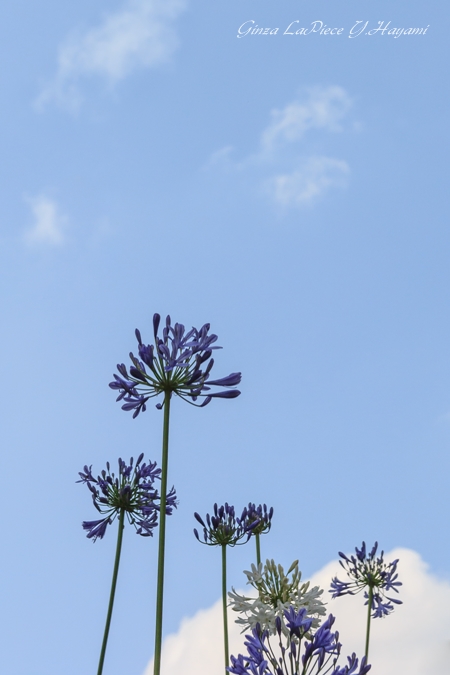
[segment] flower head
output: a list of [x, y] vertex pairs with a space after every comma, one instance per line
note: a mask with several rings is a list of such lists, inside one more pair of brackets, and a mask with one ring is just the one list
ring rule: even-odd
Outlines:
[[252, 530], [252, 534], [261, 534], [269, 532], [271, 527], [271, 522], [273, 514], [273, 507], [271, 507], [268, 512], [266, 504], [256, 506], [254, 503], [249, 503], [247, 507], [244, 508], [241, 518], [245, 521], [248, 526], [255, 524]]
[[[215, 380], [209, 380], [214, 361], [211, 351], [222, 348], [214, 344], [217, 340], [217, 335], [209, 334], [210, 324], [206, 324], [199, 330], [193, 328], [187, 332], [182, 324], [176, 323], [172, 326], [170, 316], [168, 316], [160, 338], [158, 334], [160, 315], [155, 313], [153, 318], [154, 338], [154, 345], [143, 344], [140, 331], [136, 329], [135, 333], [138, 343], [138, 359], [130, 352], [131, 365], [128, 372], [125, 364], [117, 364], [119, 375], [114, 374], [114, 381], [109, 384], [110, 388], [120, 391], [116, 401], [123, 400], [122, 410], [133, 411], [133, 418], [146, 409], [146, 404], [149, 399], [165, 393], [174, 393], [190, 403], [202, 407], [208, 404], [213, 397], [226, 398], [234, 398], [240, 395], [240, 391], [234, 388], [241, 380], [241, 373], [233, 373], [226, 377]], [[211, 392], [213, 386], [232, 388], [219, 391]], [[204, 399], [201, 404], [195, 403], [200, 396]], [[163, 404], [159, 403], [156, 407], [161, 409]]]
[[344, 553], [339, 552], [341, 564], [351, 581], [343, 582], [336, 577], [332, 580], [330, 592], [334, 598], [344, 595], [354, 595], [364, 590], [364, 595], [367, 605], [369, 601], [369, 592], [371, 596], [371, 607], [373, 611], [372, 617], [376, 618], [388, 615], [394, 610], [394, 604], [403, 604], [400, 600], [386, 596], [391, 591], [399, 592], [397, 587], [403, 585], [398, 580], [397, 567], [398, 559], [390, 563], [386, 563], [383, 558], [384, 552], [382, 551], [379, 557], [375, 558], [378, 545], [377, 541], [368, 555], [364, 541], [360, 549], [355, 548], [356, 556], [347, 557]]
[[[142, 452], [133, 468], [133, 457], [128, 464], [119, 458], [119, 471], [117, 477], [110, 470], [110, 465], [108, 461], [106, 467], [96, 479], [92, 473], [92, 466], [84, 466], [84, 471], [79, 473], [80, 478], [79, 482], [86, 484], [91, 493], [94, 505], [104, 517], [98, 520], [83, 522], [83, 527], [87, 532], [87, 537], [94, 540], [103, 538], [108, 525], [112, 523], [121, 510], [125, 511], [130, 522], [141, 536], [153, 536], [152, 530], [157, 526], [157, 514], [160, 509], [158, 492], [154, 487], [154, 482], [160, 478], [161, 470], [157, 468], [156, 463], [142, 463], [144, 456]], [[177, 505], [175, 489], [172, 487], [167, 496], [166, 513], [169, 516]]]
[[365, 675], [371, 668], [363, 657], [358, 673], [358, 660], [355, 654], [348, 658], [348, 665], [341, 668], [337, 665], [341, 650], [338, 633], [331, 630], [335, 620], [332, 615], [311, 635], [312, 621], [305, 607], [298, 610], [291, 606], [283, 612], [287, 633], [281, 631], [281, 620], [277, 621], [278, 650], [273, 643], [274, 639], [269, 630], [263, 630], [258, 623], [252, 630], [252, 635], [246, 635], [245, 647], [247, 648], [247, 655], [231, 656], [231, 666], [226, 669], [234, 675], [317, 675], [321, 672], [333, 675]]
[[286, 611], [292, 608], [297, 612], [304, 608], [311, 620], [311, 624], [315, 629], [319, 625], [321, 616], [325, 615], [325, 607], [320, 598], [323, 592], [318, 586], [309, 589], [309, 582], [301, 583], [301, 573], [298, 568], [298, 561], [294, 561], [286, 573], [281, 565], [277, 565], [274, 560], [267, 560], [265, 565], [251, 566], [251, 571], [245, 571], [249, 583], [258, 593], [256, 598], [248, 597], [238, 594], [234, 589], [229, 593], [230, 603], [233, 610], [242, 614], [235, 622], [243, 626], [243, 631], [256, 628], [256, 624], [273, 634], [278, 630], [277, 626], [279, 621], [281, 630], [286, 636], [289, 632], [289, 628], [286, 623]]
[[197, 513], [194, 513], [195, 518], [203, 526], [203, 541], [200, 537], [196, 528], [194, 528], [194, 533], [197, 539], [201, 543], [211, 546], [234, 546], [240, 543], [246, 543], [249, 539], [252, 533], [251, 524], [246, 524], [243, 517], [240, 518], [236, 517], [234, 507], [225, 502], [225, 505], [219, 507], [214, 503], [214, 512], [212, 516], [207, 514], [205, 520]]

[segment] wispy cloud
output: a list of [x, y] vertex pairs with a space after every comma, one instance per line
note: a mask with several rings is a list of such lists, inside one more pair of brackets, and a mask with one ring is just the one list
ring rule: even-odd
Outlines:
[[96, 76], [104, 79], [111, 87], [138, 68], [148, 68], [155, 67], [167, 61], [179, 45], [173, 23], [185, 7], [187, 0], [128, 0], [120, 10], [106, 15], [100, 25], [81, 34], [74, 34], [67, 38], [60, 48], [56, 75], [41, 92], [36, 101], [37, 109], [43, 109], [48, 103], [53, 102], [75, 111], [83, 101], [79, 82], [85, 77]]
[[24, 233], [23, 239], [26, 244], [31, 246], [38, 245], [61, 246], [65, 240], [65, 231], [68, 220], [66, 216], [61, 213], [58, 206], [55, 201], [44, 195], [41, 195], [27, 200], [30, 204], [34, 220], [33, 226]]
[[276, 175], [267, 181], [267, 190], [281, 207], [302, 206], [312, 204], [331, 187], [345, 187], [350, 168], [345, 161], [324, 157], [310, 157], [291, 173]]
[[302, 101], [295, 101], [287, 105], [281, 110], [276, 109], [271, 112], [272, 121], [263, 132], [261, 138], [261, 153], [265, 154], [279, 149], [283, 144], [296, 142], [302, 139], [306, 132], [313, 129], [337, 132], [344, 130], [341, 123], [351, 107], [351, 99], [343, 88], [338, 86], [331, 86], [326, 88], [316, 87], [310, 90], [308, 98]]
[[257, 150], [240, 160], [233, 160], [233, 149], [229, 146], [213, 153], [206, 168], [212, 169], [219, 166], [229, 171], [244, 172], [259, 179], [263, 191], [275, 204], [285, 209], [302, 207], [313, 204], [331, 188], [336, 187], [341, 188], [346, 187], [350, 173], [350, 167], [344, 160], [317, 154], [311, 155], [307, 152], [308, 145], [306, 136], [312, 132], [338, 133], [345, 131], [345, 120], [352, 105], [352, 100], [345, 90], [338, 86], [316, 87], [309, 90], [303, 98], [296, 99], [281, 109], [272, 109], [270, 122], [260, 135]]
[[[373, 665], [373, 670], [384, 675], [398, 675], [403, 672], [412, 675], [422, 675], [430, 673], [441, 675], [447, 672], [450, 653], [450, 582], [439, 579], [430, 574], [427, 566], [416, 552], [406, 549], [396, 549], [385, 556], [387, 560], [400, 559], [398, 570], [403, 584], [400, 597], [403, 602], [387, 620], [373, 620], [371, 631], [370, 661]], [[200, 611], [192, 617], [183, 619], [178, 633], [168, 636], [163, 643], [162, 660], [162, 675], [171, 675], [179, 671], [186, 675], [197, 675], [202, 672], [211, 675], [221, 675], [223, 671], [223, 639], [221, 629], [221, 604], [219, 600], [212, 608]], [[362, 596], [352, 597], [346, 596], [329, 602], [327, 609], [336, 616], [335, 629], [339, 630], [343, 656], [354, 651], [359, 655], [363, 655], [366, 610]], [[327, 565], [312, 577], [311, 584], [328, 589], [332, 577], [343, 573], [337, 560]], [[230, 653], [236, 655], [243, 652], [243, 638], [233, 621], [230, 611]], [[152, 675], [154, 665], [152, 660], [143, 675]]]

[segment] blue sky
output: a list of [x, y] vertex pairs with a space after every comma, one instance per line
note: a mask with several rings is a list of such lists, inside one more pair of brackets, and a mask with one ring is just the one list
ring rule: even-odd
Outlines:
[[[11, 3], [0, 10], [1, 172], [0, 213], [3, 385], [2, 393], [4, 465], [1, 648], [3, 669], [11, 675], [78, 675], [96, 668], [110, 581], [115, 533], [92, 545], [83, 534], [80, 521], [95, 517], [88, 492], [74, 481], [85, 463], [100, 471], [106, 461], [144, 452], [159, 462], [162, 415], [152, 407], [135, 421], [120, 409], [107, 385], [115, 368], [135, 346], [136, 326], [149, 342], [154, 311], [190, 326], [209, 322], [223, 347], [214, 366], [218, 376], [242, 370], [242, 397], [196, 410], [178, 400], [173, 407], [169, 482], [176, 485], [181, 504], [169, 524], [165, 630], [177, 632], [181, 619], [213, 604], [220, 594], [217, 552], [199, 546], [192, 534], [194, 511], [209, 512], [215, 501], [244, 506], [249, 500], [275, 506], [274, 525], [262, 551], [286, 565], [297, 557], [306, 576], [315, 573], [342, 551], [376, 538], [387, 551], [400, 546], [417, 552], [440, 579], [450, 579], [448, 535], [450, 423], [448, 165], [448, 8], [435, 3], [340, 0], [249, 0], [212, 3], [200, 0], [117, 0], [64, 4], [48, 1]], [[142, 674], [152, 654], [157, 541], [142, 540], [128, 530], [126, 536], [107, 673]], [[390, 21], [389, 28], [429, 27], [424, 35], [348, 34], [357, 21], [368, 21], [367, 32]], [[282, 35], [295, 20], [308, 29], [314, 21], [344, 29], [340, 35]], [[230, 583], [243, 585], [250, 554], [245, 546], [230, 555]], [[237, 35], [247, 21], [279, 31], [274, 35]]]

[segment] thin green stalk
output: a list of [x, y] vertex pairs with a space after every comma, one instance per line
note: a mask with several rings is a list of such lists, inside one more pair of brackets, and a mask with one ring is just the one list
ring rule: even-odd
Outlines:
[[167, 486], [168, 462], [169, 428], [170, 406], [170, 392], [166, 392], [164, 402], [163, 442], [162, 447], [161, 487], [160, 502], [159, 533], [158, 567], [157, 578], [156, 621], [155, 634], [154, 675], [160, 675], [161, 661], [162, 633], [163, 609], [164, 566], [165, 550], [165, 534], [166, 512]]
[[229, 656], [228, 633], [227, 601], [227, 591], [226, 568], [226, 544], [222, 544], [222, 588], [223, 610], [224, 638], [225, 671], [225, 675], [228, 675], [227, 668], [229, 664]]
[[373, 588], [369, 585], [368, 600], [368, 606], [367, 621], [366, 636], [365, 651], [366, 661], [368, 660], [369, 648], [370, 631], [371, 619], [372, 604], [373, 596]]
[[257, 565], [258, 567], [261, 562], [260, 541], [260, 534], [258, 533], [255, 534], [256, 546], [256, 551]]
[[124, 522], [125, 510], [121, 508], [119, 518], [118, 535], [113, 573], [109, 603], [105, 628], [99, 663], [98, 668], [97, 675], [102, 675], [104, 661], [108, 638], [112, 614], [119, 566], [121, 551], [124, 526]]

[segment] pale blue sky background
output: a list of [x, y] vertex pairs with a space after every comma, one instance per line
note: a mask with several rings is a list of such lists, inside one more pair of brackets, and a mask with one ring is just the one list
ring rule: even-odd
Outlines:
[[[135, 346], [135, 327], [150, 341], [152, 314], [157, 311], [189, 326], [210, 322], [224, 350], [217, 355], [216, 376], [242, 370], [242, 397], [196, 410], [178, 400], [173, 407], [169, 481], [176, 484], [181, 506], [169, 522], [165, 630], [175, 632], [182, 617], [213, 604], [219, 595], [219, 552], [199, 546], [192, 534], [194, 510], [204, 513], [226, 499], [240, 509], [250, 500], [275, 506], [273, 531], [263, 542], [263, 552], [287, 565], [296, 557], [307, 576], [343, 551], [378, 538], [383, 548], [406, 547], [416, 550], [439, 576], [450, 579], [448, 516], [449, 512], [450, 370], [448, 180], [448, 31], [450, 11], [444, 3], [372, 0], [252, 0], [209, 2], [202, 0], [117, 0], [69, 3], [22, 0], [0, 8], [0, 218], [3, 471], [0, 641], [2, 670], [9, 675], [78, 675], [95, 671], [106, 609], [115, 541], [115, 527], [95, 546], [85, 538], [80, 521], [96, 516], [87, 489], [74, 483], [85, 462], [100, 470], [106, 461], [145, 452], [159, 462], [162, 415], [152, 407], [135, 421], [120, 409], [107, 385], [115, 368]], [[107, 667], [108, 675], [141, 675], [152, 653], [157, 544], [127, 530]], [[430, 26], [425, 36], [366, 35], [349, 40], [348, 31], [360, 20], [402, 28]], [[315, 20], [345, 29], [341, 36], [282, 36], [285, 27], [298, 18], [302, 27]], [[240, 585], [254, 552], [244, 547], [230, 554], [230, 584]], [[280, 30], [278, 35], [237, 37], [238, 26], [247, 21]]]

